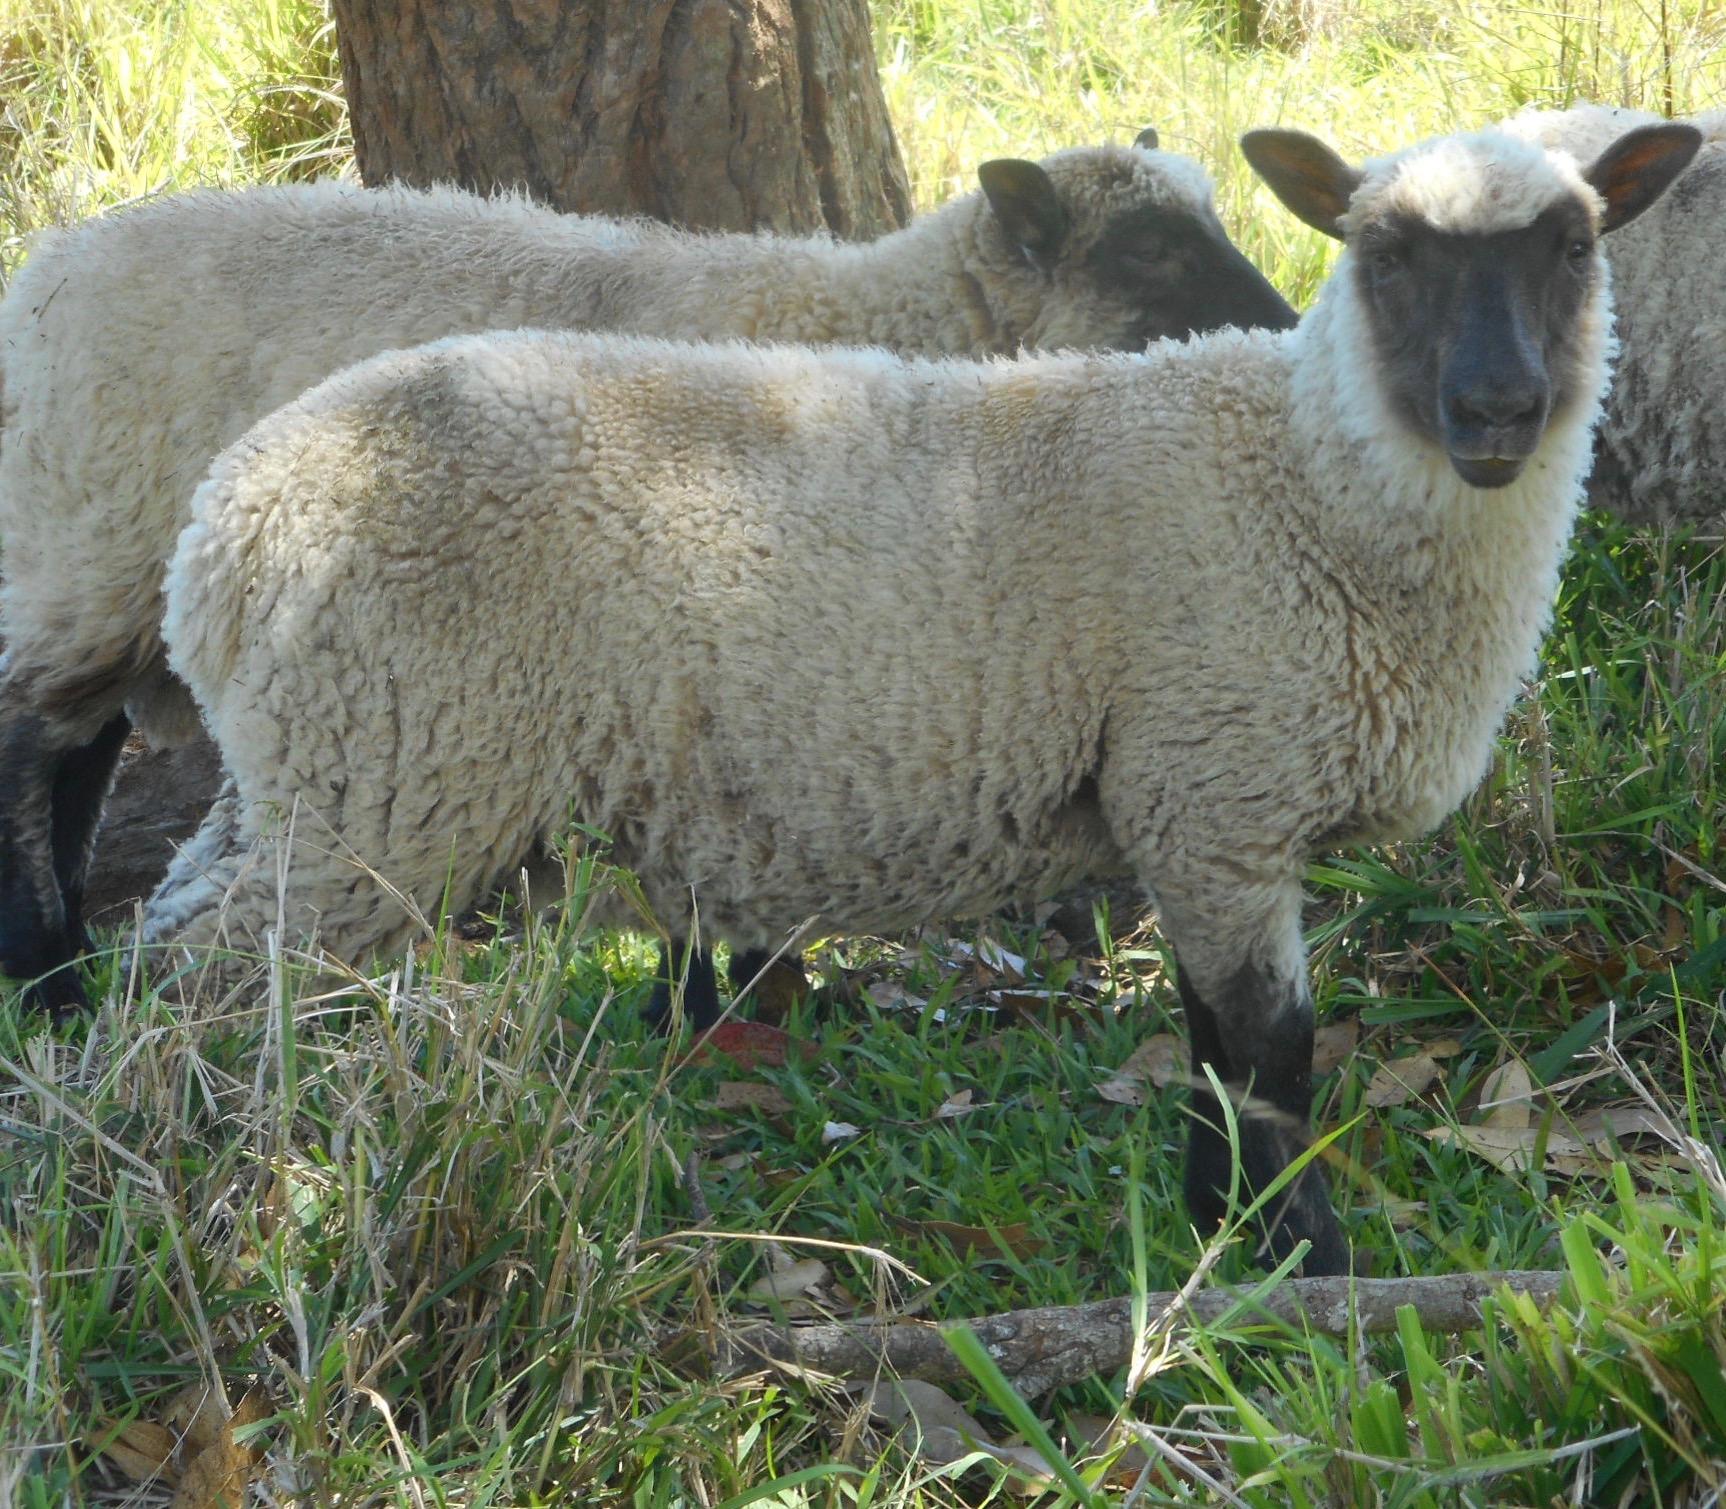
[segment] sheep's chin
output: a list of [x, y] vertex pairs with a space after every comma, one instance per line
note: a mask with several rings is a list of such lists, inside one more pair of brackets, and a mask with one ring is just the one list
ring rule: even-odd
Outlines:
[[1453, 469], [1464, 482], [1476, 488], [1493, 489], [1508, 485], [1521, 475], [1527, 463], [1527, 457], [1464, 457], [1451, 452], [1449, 458]]

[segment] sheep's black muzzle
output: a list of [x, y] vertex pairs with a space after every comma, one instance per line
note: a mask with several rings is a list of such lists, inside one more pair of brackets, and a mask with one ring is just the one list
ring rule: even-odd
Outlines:
[[1489, 257], [1476, 260], [1461, 307], [1462, 316], [1439, 371], [1438, 415], [1441, 440], [1455, 472], [1472, 486], [1491, 489], [1514, 481], [1543, 440], [1554, 398], [1541, 336], [1534, 331], [1528, 291], [1510, 269], [1495, 266]]

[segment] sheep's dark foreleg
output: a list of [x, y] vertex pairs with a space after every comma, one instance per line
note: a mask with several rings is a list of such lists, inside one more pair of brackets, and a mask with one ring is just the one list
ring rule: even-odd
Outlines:
[[[1312, 1090], [1313, 1013], [1303, 970], [1292, 976], [1250, 961], [1200, 990], [1184, 968], [1180, 972], [1180, 992], [1188, 1019], [1195, 1084], [1186, 1181], [1188, 1208], [1202, 1231], [1224, 1219], [1234, 1167], [1223, 1110], [1208, 1087], [1205, 1066], [1211, 1067], [1235, 1100], [1240, 1160], [1239, 1197], [1244, 1204], [1272, 1182], [1307, 1146]], [[1330, 1202], [1327, 1180], [1315, 1162], [1271, 1200], [1265, 1212], [1265, 1238], [1272, 1257], [1280, 1262], [1303, 1237], [1312, 1243], [1303, 1265], [1308, 1276], [1349, 1272], [1349, 1251]]]
[[69, 929], [58, 870], [53, 825], [56, 786], [65, 751], [51, 745], [45, 723], [38, 715], [8, 710], [0, 716], [0, 970], [13, 978], [37, 981], [28, 992], [30, 1003], [59, 1017], [88, 1005], [73, 963], [83, 934], [80, 924], [75, 938]]
[[125, 741], [132, 727], [129, 719], [122, 713], [109, 720], [89, 743], [63, 754], [53, 780], [51, 803], [51, 830], [54, 870], [63, 905], [66, 936], [75, 953], [89, 950], [89, 939], [83, 923], [83, 900], [97, 831]]
[[644, 1018], [656, 1030], [667, 1030], [670, 1024], [673, 982], [678, 979], [678, 962], [686, 961], [686, 971], [683, 975], [683, 1015], [699, 1031], [705, 1031], [717, 1023], [721, 1014], [715, 966], [710, 950], [691, 947], [685, 939], [675, 939], [669, 946], [662, 945], [659, 952], [654, 988]]
[[768, 968], [774, 956], [772, 952], [766, 949], [734, 950], [730, 960], [729, 972], [734, 994], [751, 983]]

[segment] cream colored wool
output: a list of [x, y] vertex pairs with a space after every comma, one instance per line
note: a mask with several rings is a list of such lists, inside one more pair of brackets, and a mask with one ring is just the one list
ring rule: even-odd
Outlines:
[[[1298, 331], [1221, 334], [1136, 355], [982, 364], [532, 333], [450, 340], [346, 370], [266, 421], [217, 461], [170, 567], [166, 630], [174, 668], [193, 687], [238, 786], [147, 906], [146, 939], [258, 946], [278, 921], [278, 877], [285, 875], [286, 925], [353, 963], [401, 949], [416, 930], [396, 891], [430, 914], [464, 907], [571, 817], [605, 831], [672, 932], [689, 928], [693, 894], [706, 936], [765, 946], [814, 912], [836, 931], [892, 931], [1130, 865], [1159, 898], [1162, 923], [1200, 994], [1210, 999], [1245, 961], [1287, 978], [1300, 965], [1299, 884], [1308, 855], [1341, 842], [1409, 837], [1435, 825], [1481, 777], [1505, 711], [1535, 663], [1583, 474], [1611, 336], [1606, 279], [1598, 274], [1581, 320], [1582, 396], [1552, 423], [1519, 481], [1490, 492], [1469, 487], [1381, 401], [1347, 252]], [[1446, 186], [1460, 149], [1478, 173], [1517, 183], [1526, 221], [1562, 193], [1598, 203], [1569, 164], [1497, 135], [1373, 163], [1355, 202], [1463, 203]]]
[[866, 246], [764, 235], [690, 235], [649, 222], [563, 216], [520, 199], [487, 200], [454, 190], [364, 189], [337, 183], [178, 195], [41, 237], [0, 305], [0, 535], [6, 557], [0, 608], [13, 676], [39, 710], [65, 718], [67, 745], [87, 741], [115, 710], [88, 690], [109, 681], [154, 744], [174, 744], [198, 732], [188, 698], [163, 670], [159, 637], [161, 577], [194, 487], [214, 456], [258, 419], [339, 368], [383, 351], [462, 332], [521, 327], [616, 329], [697, 339], [728, 337], [884, 345], [921, 354], [983, 355], [1039, 347], [1115, 344], [1136, 315], [1126, 290], [1101, 287], [1083, 253], [1116, 215], [1141, 207], [1178, 206], [1216, 224], [1210, 181], [1196, 164], [1175, 154], [1131, 148], [1082, 148], [1056, 153], [1043, 163], [1072, 222], [1067, 250], [1051, 274], [1031, 266], [977, 192]]
[[[1636, 522], [1665, 524], [1706, 520], [1726, 522], [1726, 254], [1721, 250], [1726, 219], [1726, 111], [1691, 118], [1705, 138], [1697, 158], [1657, 204], [1605, 243], [1613, 280], [1620, 351], [1597, 438], [1597, 464], [1588, 485], [1588, 502]], [[1646, 112], [1582, 104], [1565, 111], [1530, 111], [1506, 123], [1507, 129], [1587, 163], [1624, 131], [1662, 119]]]

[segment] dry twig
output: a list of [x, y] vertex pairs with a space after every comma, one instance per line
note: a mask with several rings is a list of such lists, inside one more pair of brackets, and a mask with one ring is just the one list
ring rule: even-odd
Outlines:
[[[1413, 1306], [1425, 1330], [1454, 1333], [1479, 1326], [1482, 1300], [1506, 1287], [1546, 1305], [1555, 1301], [1567, 1274], [1547, 1271], [1498, 1271], [1410, 1278], [1362, 1279], [1335, 1277], [1291, 1280], [1259, 1294], [1207, 1288], [1182, 1303], [1180, 1294], [1149, 1294], [1144, 1313], [1155, 1316], [1167, 1308], [1172, 1322], [1212, 1323], [1226, 1316], [1243, 1323], [1272, 1319], [1333, 1336], [1394, 1330], [1399, 1307]], [[763, 1360], [809, 1368], [840, 1377], [871, 1378], [886, 1374], [938, 1382], [961, 1382], [969, 1376], [934, 1322], [897, 1320], [787, 1325], [752, 1322], [721, 1337], [715, 1364], [725, 1373], [756, 1366]], [[1026, 1397], [1127, 1366], [1133, 1354], [1132, 1300], [1119, 1298], [1084, 1305], [1023, 1310], [966, 1321], [1007, 1376]]]

